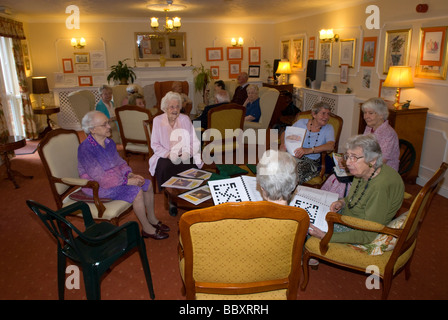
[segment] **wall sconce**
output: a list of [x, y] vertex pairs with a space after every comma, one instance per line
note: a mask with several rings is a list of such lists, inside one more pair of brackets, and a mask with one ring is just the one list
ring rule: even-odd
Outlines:
[[242, 37], [240, 37], [239, 36], [238, 41], [234, 38], [231, 39], [231, 45], [234, 46], [242, 46], [244, 43], [244, 41]]
[[399, 104], [400, 92], [400, 88], [410, 88], [414, 87], [412, 76], [412, 72], [411, 67], [405, 66], [390, 66], [386, 79], [383, 84], [383, 87], [392, 87], [396, 88], [395, 102], [393, 106], [397, 109], [401, 105]]
[[282, 85], [286, 84], [285, 78], [288, 77], [285, 75], [293, 73], [291, 71], [291, 69], [290, 62], [287, 60], [283, 60], [279, 62], [278, 67], [276, 73], [282, 75]]
[[86, 40], [84, 38], [80, 38], [79, 40], [75, 38], [72, 38], [71, 41], [71, 45], [75, 48], [80, 49], [84, 48], [86, 44]]
[[319, 36], [320, 40], [327, 42], [334, 42], [332, 41], [338, 42], [339, 40], [339, 35], [333, 33], [333, 29], [323, 29], [318, 33], [320, 33]]

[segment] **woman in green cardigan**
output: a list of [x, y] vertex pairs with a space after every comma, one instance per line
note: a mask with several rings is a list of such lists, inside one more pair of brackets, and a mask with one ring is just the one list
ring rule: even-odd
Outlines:
[[[346, 197], [332, 203], [330, 207], [330, 211], [335, 212], [339, 212], [343, 215], [354, 217], [387, 225], [394, 217], [401, 206], [404, 194], [404, 184], [400, 175], [394, 169], [383, 163], [381, 149], [376, 138], [372, 133], [367, 135], [359, 135], [349, 139], [346, 147], [347, 151], [344, 156], [347, 167], [354, 176], [354, 179], [349, 193]], [[335, 225], [334, 233], [330, 242], [361, 244], [371, 243], [378, 234], [374, 232], [356, 230], [340, 225]], [[322, 239], [326, 233], [311, 225], [309, 233], [314, 236]]]

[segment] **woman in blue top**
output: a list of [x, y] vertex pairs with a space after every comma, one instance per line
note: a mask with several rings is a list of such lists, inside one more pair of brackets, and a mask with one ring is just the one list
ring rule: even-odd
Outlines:
[[248, 97], [244, 103], [243, 105], [246, 107], [246, 112], [245, 121], [255, 122], [259, 122], [261, 116], [260, 101], [259, 94], [259, 90], [258, 86], [252, 84], [247, 86], [247, 93]]
[[95, 110], [103, 112], [106, 116], [107, 118], [111, 120], [115, 120], [115, 117], [114, 104], [112, 100], [113, 94], [112, 88], [110, 86], [104, 85], [99, 88], [99, 92], [101, 97], [101, 100], [96, 104], [95, 109]]
[[[324, 151], [329, 152], [333, 151], [335, 144], [334, 130], [332, 125], [328, 123], [330, 116], [330, 106], [323, 102], [318, 102], [312, 107], [311, 111], [312, 119], [300, 119], [292, 125], [295, 127], [305, 128], [307, 130], [305, 136], [302, 146], [294, 151], [294, 155], [298, 161], [299, 184], [301, 184], [315, 177], [319, 174], [321, 166], [320, 155]], [[282, 136], [280, 150], [286, 151], [285, 141], [283, 132]]]

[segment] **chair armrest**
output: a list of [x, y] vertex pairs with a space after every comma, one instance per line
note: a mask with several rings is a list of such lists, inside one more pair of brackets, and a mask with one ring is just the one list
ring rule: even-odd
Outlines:
[[94, 203], [98, 211], [98, 217], [101, 218], [103, 214], [106, 209], [104, 205], [101, 201], [99, 197], [99, 184], [98, 182], [86, 179], [74, 178], [54, 178], [54, 181], [68, 185], [68, 186], [83, 187], [92, 189], [93, 193], [93, 197]]
[[[73, 213], [80, 210], [82, 214], [85, 226], [86, 229], [91, 226], [95, 224], [88, 205], [85, 202], [79, 201], [68, 206], [64, 207], [57, 212], [58, 214], [63, 216], [64, 217]], [[80, 231], [76, 229], [76, 231], [79, 235], [81, 233]]]
[[328, 224], [328, 230], [327, 232], [320, 242], [320, 250], [323, 255], [325, 255], [328, 249], [328, 245], [334, 231], [334, 225], [335, 223], [347, 226], [356, 229], [364, 231], [369, 231], [378, 233], [387, 234], [397, 237], [402, 234], [402, 229], [396, 229], [388, 227], [379, 223], [358, 218], [346, 216], [333, 212], [328, 212], [326, 216], [326, 220]]

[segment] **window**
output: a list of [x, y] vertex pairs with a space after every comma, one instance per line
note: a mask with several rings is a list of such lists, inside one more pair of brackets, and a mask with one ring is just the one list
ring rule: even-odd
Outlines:
[[12, 42], [11, 38], [0, 37], [0, 72], [2, 76], [0, 80], [0, 91], [3, 98], [2, 101], [3, 108], [6, 120], [9, 125], [10, 135], [18, 135], [25, 136], [24, 128], [22, 122], [23, 110], [22, 105], [22, 101], [16, 70], [12, 47]]

